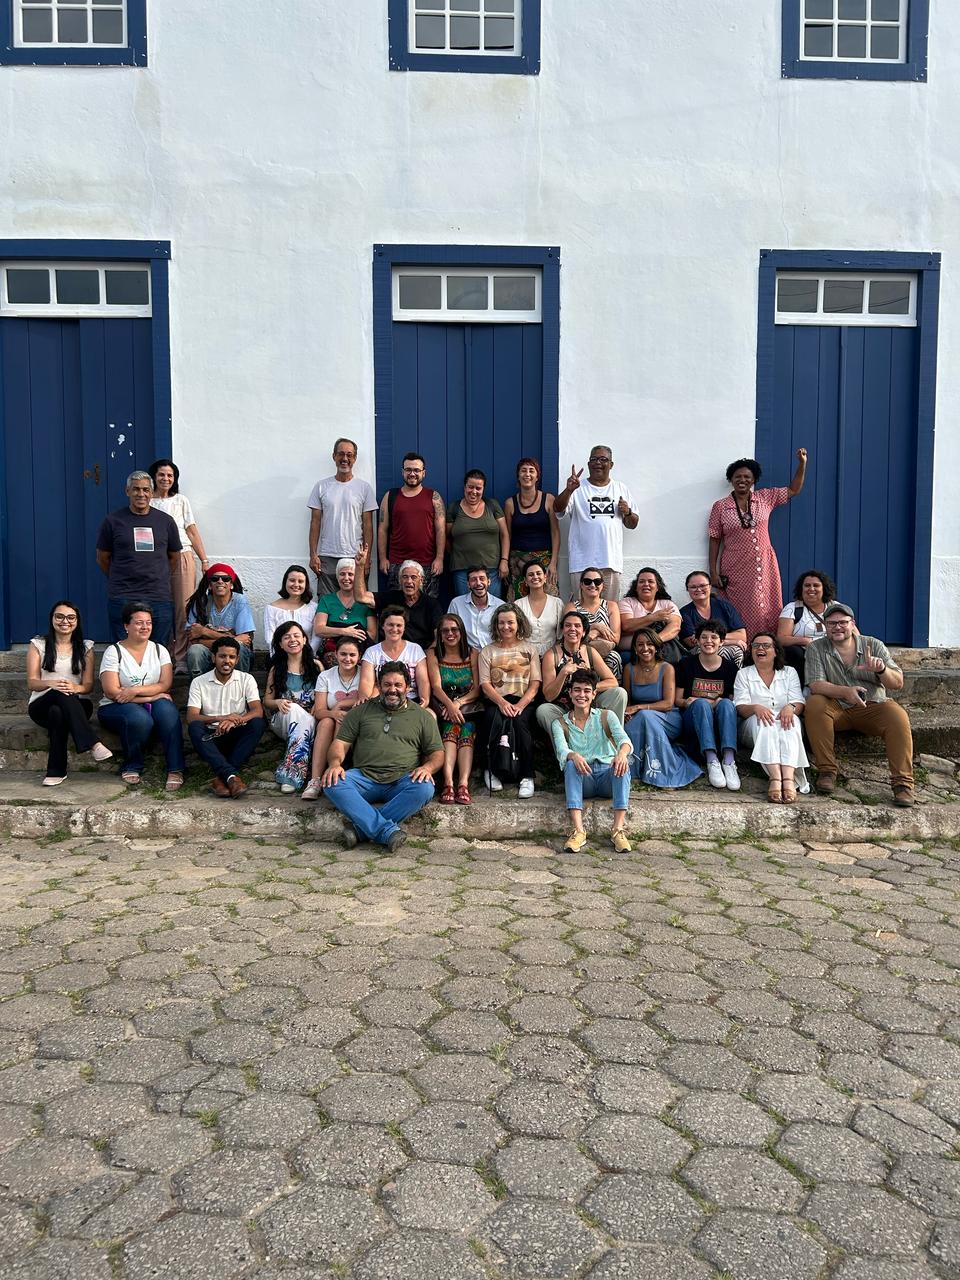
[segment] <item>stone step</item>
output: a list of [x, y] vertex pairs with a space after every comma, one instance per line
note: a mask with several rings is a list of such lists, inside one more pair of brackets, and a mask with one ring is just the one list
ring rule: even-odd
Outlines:
[[[188, 838], [195, 835], [229, 833], [241, 836], [283, 836], [298, 842], [339, 841], [342, 829], [339, 817], [325, 799], [313, 804], [254, 786], [240, 801], [222, 801], [208, 795], [184, 794], [172, 797], [124, 789], [115, 776], [76, 773], [57, 789], [40, 789], [36, 775], [11, 770], [0, 779], [0, 833], [15, 837], [78, 835]], [[748, 777], [743, 793], [713, 792], [705, 783], [680, 793], [634, 788], [628, 826], [633, 837], [671, 839], [677, 836], [769, 841], [797, 837], [822, 841], [868, 841], [881, 835], [886, 839], [944, 840], [960, 837], [960, 804], [921, 800], [913, 810], [899, 810], [886, 803], [846, 803], [834, 797], [802, 796], [794, 806], [766, 804], [761, 780]], [[404, 825], [411, 838], [457, 836], [469, 839], [498, 839], [559, 847], [564, 837], [560, 796], [543, 790], [523, 802], [509, 789], [494, 798], [478, 791], [471, 806], [441, 806], [435, 803]], [[606, 857], [616, 857], [608, 843], [609, 801], [586, 804], [583, 817], [593, 845]]]

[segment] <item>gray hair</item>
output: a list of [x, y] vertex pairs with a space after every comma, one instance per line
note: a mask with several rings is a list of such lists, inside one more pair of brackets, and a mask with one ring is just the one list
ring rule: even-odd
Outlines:
[[355, 557], [348, 556], [346, 557], [342, 557], [337, 561], [335, 573], [338, 575], [341, 570], [346, 567], [350, 567], [356, 570], [356, 561]]
[[425, 581], [425, 575], [423, 567], [419, 562], [411, 559], [407, 559], [400, 564], [398, 572], [398, 576], [408, 570], [414, 570], [419, 574], [421, 581]]
[[136, 480], [148, 480], [152, 491], [155, 487], [153, 478], [147, 471], [141, 470], [135, 470], [128, 475], [125, 484], [125, 492], [128, 492], [132, 484]]

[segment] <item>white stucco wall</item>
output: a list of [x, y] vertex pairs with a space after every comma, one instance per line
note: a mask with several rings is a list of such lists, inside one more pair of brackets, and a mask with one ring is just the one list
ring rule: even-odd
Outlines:
[[236, 564], [256, 601], [272, 598], [283, 565], [306, 555], [306, 496], [316, 476], [329, 473], [332, 438], [346, 432], [360, 442], [359, 474], [373, 478], [372, 245], [376, 242], [553, 244], [561, 246], [561, 472], [599, 439], [609, 442], [641, 508], [640, 529], [627, 536], [628, 571], [652, 560], [683, 603], [683, 575], [705, 561], [705, 520], [729, 460], [754, 448], [757, 258], [761, 248], [847, 248], [943, 252], [930, 642], [960, 644], [960, 514], [953, 490], [960, 470], [957, 261], [960, 246], [958, 141], [960, 42], [943, 3], [932, 4], [929, 84], [780, 80], [780, 5], [771, 0], [585, 6], [577, 0], [543, 0], [542, 72], [537, 78], [388, 72], [386, 0], [355, 0], [349, 5], [264, 6], [261, 0], [199, 5], [191, 0], [156, 0], [150, 7], [149, 69], [0, 68], [0, 226], [5, 236], [170, 239], [174, 453], [210, 551]]

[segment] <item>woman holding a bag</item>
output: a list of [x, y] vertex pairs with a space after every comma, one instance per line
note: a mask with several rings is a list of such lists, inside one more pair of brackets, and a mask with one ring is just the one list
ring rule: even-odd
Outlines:
[[479, 675], [481, 688], [490, 705], [488, 742], [489, 758], [484, 780], [491, 791], [502, 791], [503, 780], [519, 779], [518, 798], [530, 798], [534, 793], [532, 730], [533, 705], [541, 684], [540, 658], [536, 648], [529, 640], [529, 622], [514, 604], [504, 604], [494, 612], [491, 622], [492, 643], [481, 649], [479, 657]]

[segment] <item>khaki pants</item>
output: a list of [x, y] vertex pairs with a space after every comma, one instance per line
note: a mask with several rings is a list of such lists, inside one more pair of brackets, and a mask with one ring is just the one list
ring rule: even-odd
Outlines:
[[834, 746], [836, 730], [854, 730], [867, 736], [883, 738], [893, 786], [913, 786], [912, 735], [908, 714], [898, 703], [888, 700], [868, 704], [864, 707], [849, 707], [834, 699], [812, 694], [807, 700], [804, 718], [816, 766], [821, 773], [836, 774], [837, 764]]
[[171, 590], [174, 608], [174, 627], [172, 653], [175, 665], [180, 666], [184, 665], [189, 641], [186, 630], [186, 604], [196, 589], [196, 565], [193, 550], [183, 550], [171, 562], [170, 574], [171, 580]]

